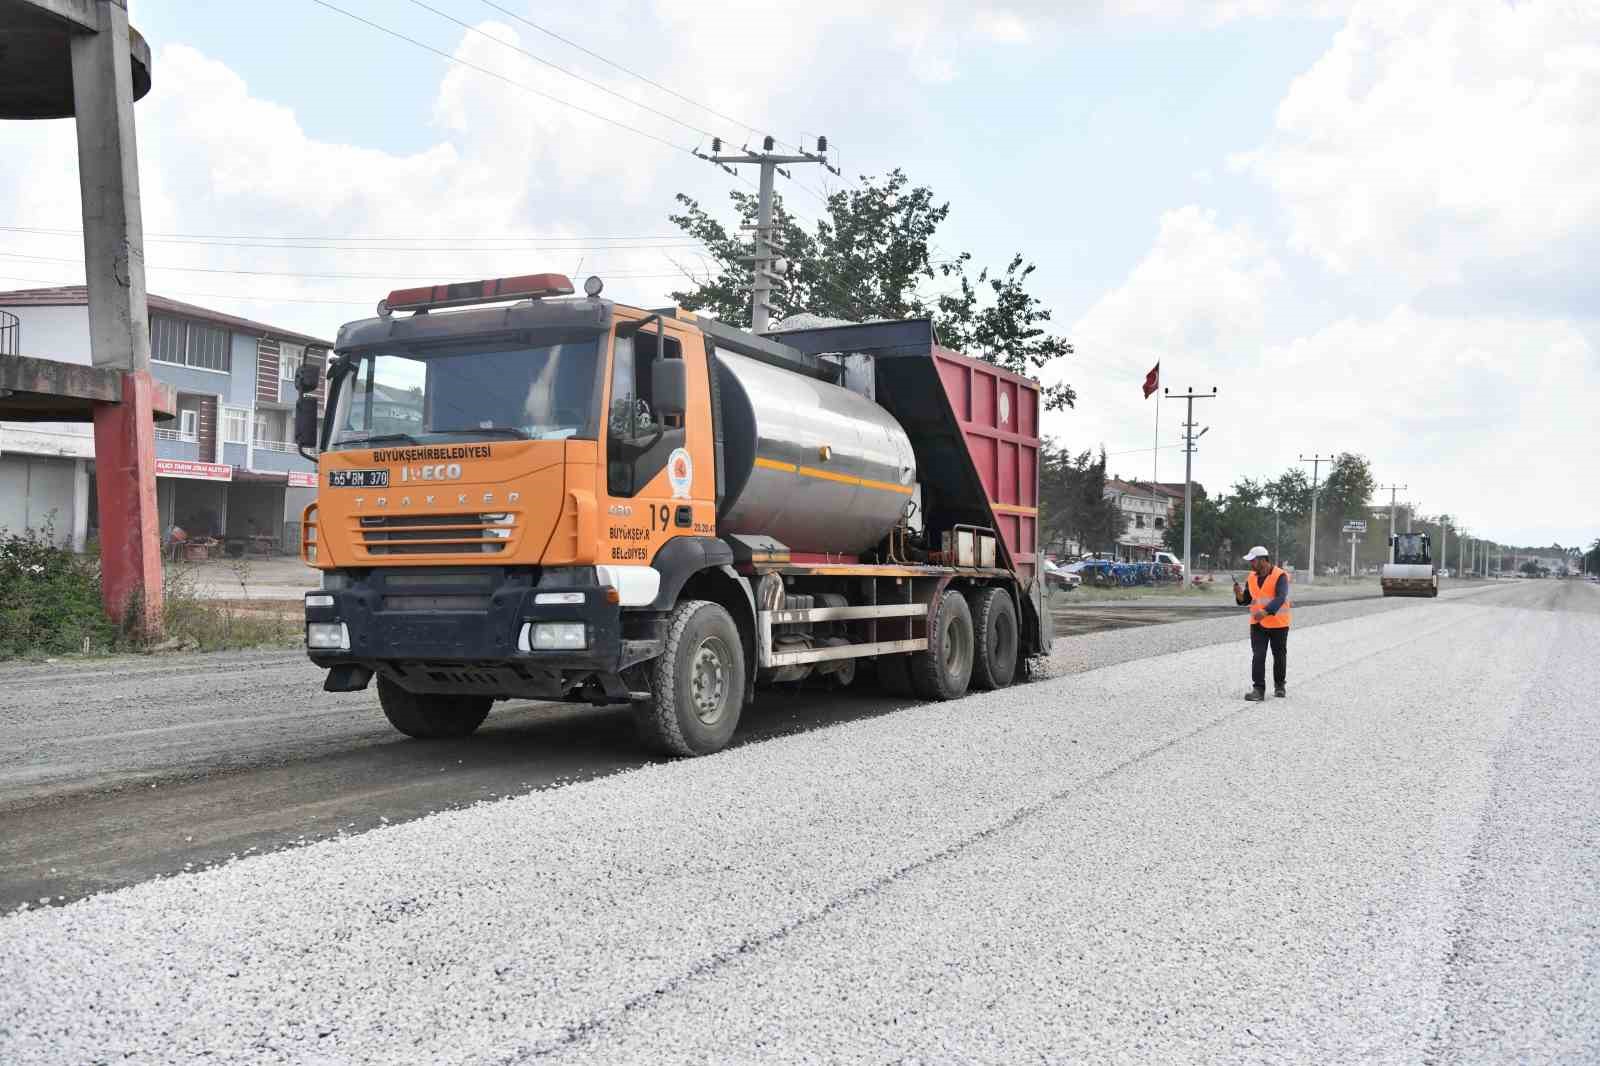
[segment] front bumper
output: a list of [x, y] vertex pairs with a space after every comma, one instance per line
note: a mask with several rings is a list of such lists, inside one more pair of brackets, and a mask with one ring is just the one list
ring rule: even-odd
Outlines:
[[[647, 619], [627, 619], [634, 638], [625, 637], [623, 609], [608, 600], [608, 589], [594, 584], [558, 583], [540, 584], [538, 571], [421, 571], [394, 569], [351, 575], [345, 587], [307, 593], [306, 624], [344, 625], [349, 647], [307, 649], [311, 662], [328, 669], [348, 666], [385, 675], [411, 691], [464, 692], [560, 699], [586, 676], [612, 677], [649, 654], [654, 635]], [[585, 647], [523, 650], [517, 645], [524, 626], [542, 623], [582, 624], [586, 635]], [[577, 602], [539, 603], [556, 595]], [[334, 670], [337, 677], [348, 678], [351, 672]]]

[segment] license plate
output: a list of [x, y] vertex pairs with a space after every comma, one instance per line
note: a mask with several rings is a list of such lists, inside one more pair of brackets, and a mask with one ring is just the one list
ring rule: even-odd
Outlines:
[[377, 470], [329, 470], [329, 488], [387, 488], [389, 484], [389, 472], [386, 468]]

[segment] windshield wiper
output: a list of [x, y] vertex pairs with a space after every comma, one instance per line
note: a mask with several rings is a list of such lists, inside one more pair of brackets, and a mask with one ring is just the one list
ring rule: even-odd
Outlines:
[[405, 433], [390, 433], [354, 438], [346, 438], [338, 442], [338, 447], [343, 447], [355, 445], [402, 442], [416, 445], [423, 443], [412, 435]]
[[507, 436], [517, 439], [531, 439], [528, 434], [521, 430], [513, 427], [488, 427], [484, 428], [462, 428], [432, 429], [427, 432], [442, 435], [494, 435]]

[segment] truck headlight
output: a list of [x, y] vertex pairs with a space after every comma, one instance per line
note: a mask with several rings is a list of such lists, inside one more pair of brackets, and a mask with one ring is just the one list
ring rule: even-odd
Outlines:
[[524, 623], [519, 636], [518, 647], [521, 651], [544, 650], [579, 650], [587, 648], [587, 626], [583, 623], [540, 623]]
[[329, 650], [350, 650], [350, 640], [347, 626], [343, 623], [311, 622], [306, 625], [306, 643], [309, 648]]
[[305, 596], [305, 607], [310, 608], [330, 608], [335, 606], [335, 598], [332, 594], [320, 593], [310, 593]]

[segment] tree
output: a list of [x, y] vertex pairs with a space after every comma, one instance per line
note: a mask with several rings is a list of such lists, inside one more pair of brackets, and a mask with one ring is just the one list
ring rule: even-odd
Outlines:
[[1591, 545], [1584, 557], [1584, 573], [1600, 574], [1600, 538], [1597, 538]]
[[1107, 549], [1114, 545], [1121, 527], [1121, 517], [1113, 502], [1104, 495], [1107, 456], [1102, 448], [1098, 457], [1088, 450], [1073, 454], [1050, 439], [1042, 443], [1040, 463], [1041, 539], [1045, 544], [1058, 544], [1071, 540], [1087, 551]]
[[[982, 268], [973, 279], [969, 252], [935, 261], [931, 243], [949, 212], [949, 203], [937, 203], [929, 187], [915, 185], [897, 168], [879, 180], [863, 175], [859, 186], [828, 195], [825, 213], [808, 232], [774, 196], [774, 235], [791, 267], [771, 296], [778, 319], [802, 311], [855, 321], [929, 316], [942, 343], [1015, 372], [1032, 375], [1073, 354], [1071, 342], [1048, 331], [1053, 313], [1025, 287], [1036, 267], [1018, 252], [1001, 273]], [[706, 311], [731, 324], [749, 327], [752, 271], [746, 242], [691, 198], [679, 193], [680, 213], [669, 215], [670, 221], [708, 248], [710, 260], [699, 273], [678, 263], [695, 286], [671, 294], [684, 309]], [[758, 198], [746, 191], [729, 193], [740, 225], [753, 226], [758, 214]], [[1077, 395], [1070, 385], [1059, 383], [1044, 387], [1046, 409], [1071, 408]], [[956, 287], [929, 300], [919, 290], [919, 284], [954, 281]]]
[[1537, 559], [1531, 559], [1521, 564], [1520, 571], [1532, 577], [1536, 577], [1540, 574], [1542, 567]]

